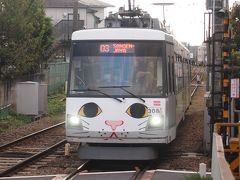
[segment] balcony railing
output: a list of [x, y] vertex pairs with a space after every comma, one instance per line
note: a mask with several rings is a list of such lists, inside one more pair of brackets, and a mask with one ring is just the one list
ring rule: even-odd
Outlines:
[[[73, 30], [73, 20], [62, 20], [58, 22], [54, 27], [54, 35], [56, 39], [57, 40], [64, 41], [68, 41], [72, 38], [71, 37]], [[77, 30], [83, 29], [84, 25], [84, 21], [83, 20], [79, 20], [78, 22], [77, 20]]]

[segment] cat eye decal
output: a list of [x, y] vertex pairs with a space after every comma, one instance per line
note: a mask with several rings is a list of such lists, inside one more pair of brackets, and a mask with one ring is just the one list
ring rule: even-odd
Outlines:
[[135, 103], [133, 104], [127, 109], [126, 113], [130, 116], [134, 118], [144, 118], [148, 116], [149, 116], [148, 109], [145, 105], [139, 103]]
[[85, 117], [92, 118], [98, 116], [102, 111], [98, 105], [92, 102], [90, 103], [85, 104], [80, 108], [79, 113], [79, 115]]

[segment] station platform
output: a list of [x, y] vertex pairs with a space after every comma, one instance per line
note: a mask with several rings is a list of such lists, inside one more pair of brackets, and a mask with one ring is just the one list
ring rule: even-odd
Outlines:
[[[131, 180], [135, 173], [135, 171], [117, 171], [117, 172], [87, 173], [81, 173], [74, 177], [73, 180], [123, 180], [121, 179], [127, 180]], [[142, 179], [147, 180], [180, 180], [184, 179], [184, 178], [192, 175], [197, 174], [197, 172], [187, 171], [178, 171], [166, 170], [156, 169], [158, 170], [153, 170], [147, 171]], [[0, 180], [62, 180], [63, 178], [67, 176], [63, 174], [64, 175], [57, 175], [37, 176], [28, 176], [14, 177], [10, 177], [0, 178]], [[211, 176], [211, 172], [210, 174], [208, 171], [207, 176]]]

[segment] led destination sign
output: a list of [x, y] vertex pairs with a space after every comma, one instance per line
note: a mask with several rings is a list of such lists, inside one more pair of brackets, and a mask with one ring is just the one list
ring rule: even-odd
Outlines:
[[131, 43], [103, 43], [105, 44], [100, 44], [99, 49], [100, 53], [108, 53], [112, 54], [117, 53], [123, 54], [130, 53], [134, 53], [135, 51], [135, 45]]

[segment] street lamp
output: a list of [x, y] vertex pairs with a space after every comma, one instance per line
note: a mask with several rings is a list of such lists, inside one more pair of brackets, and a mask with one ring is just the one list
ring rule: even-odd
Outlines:
[[165, 29], [166, 20], [165, 19], [165, 6], [174, 5], [174, 3], [153, 3], [153, 5], [161, 5], [163, 8], [163, 25]]

